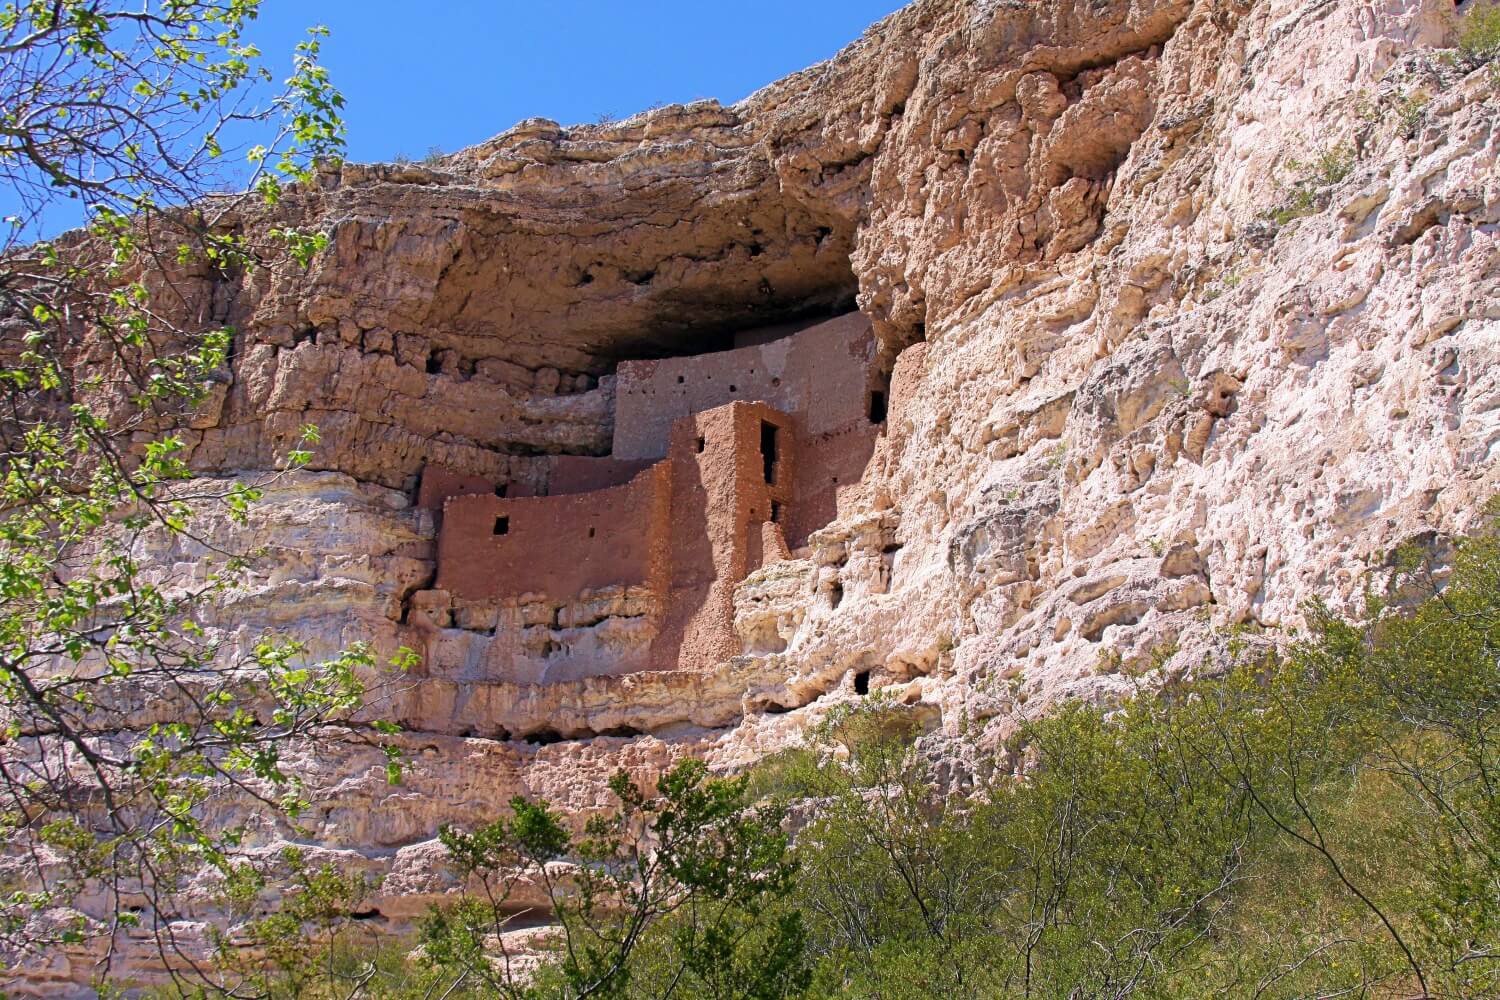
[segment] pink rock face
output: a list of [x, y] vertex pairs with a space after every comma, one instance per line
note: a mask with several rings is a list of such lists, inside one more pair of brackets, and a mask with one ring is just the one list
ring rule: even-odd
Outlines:
[[[377, 757], [359, 748], [307, 764], [317, 842], [392, 875], [378, 904], [397, 930], [439, 892], [432, 842], [438, 823], [490, 819], [513, 793], [541, 795], [581, 817], [607, 801], [603, 780], [619, 766], [643, 778], [688, 753], [733, 770], [785, 745], [858, 687], [927, 706], [937, 745], [976, 766], [1018, 719], [1068, 698], [1120, 698], [1165, 649], [1167, 671], [1220, 655], [1214, 629], [1243, 623], [1273, 639], [1294, 630], [1310, 597], [1349, 609], [1399, 542], [1461, 531], [1500, 481], [1499, 99], [1481, 71], [1461, 79], [1434, 54], [1451, 41], [1447, 0], [1375, 4], [1336, 0], [1309, 17], [1292, 0], [990, 4], [924, 0], [883, 20], [836, 57], [727, 107], [700, 101], [593, 127], [529, 122], [431, 167], [352, 164], [290, 200], [275, 224], [330, 228], [333, 244], [307, 276], [248, 275], [234, 295], [202, 289], [240, 332], [231, 386], [184, 433], [198, 469], [215, 474], [269, 468], [307, 421], [323, 430], [314, 468], [279, 483], [245, 528], [218, 526], [224, 543], [268, 550], [264, 575], [226, 610], [223, 634], [248, 640], [266, 626], [299, 630], [322, 651], [362, 638], [421, 647], [425, 664], [371, 710], [408, 726], [414, 762], [402, 788], [386, 786]], [[854, 303], [874, 335], [804, 349], [744, 331], [842, 313]], [[788, 494], [766, 491], [757, 438], [735, 422], [775, 412], [789, 421]], [[496, 548], [494, 518], [508, 516], [515, 541], [541, 532], [543, 548]], [[83, 958], [38, 987], [87, 982]], [[159, 553], [164, 574], [193, 560], [175, 549]]]

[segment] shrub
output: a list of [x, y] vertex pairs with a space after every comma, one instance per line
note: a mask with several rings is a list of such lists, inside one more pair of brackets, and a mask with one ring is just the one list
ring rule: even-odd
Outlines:
[[1415, 137], [1426, 117], [1426, 111], [1427, 97], [1420, 95], [1413, 95], [1405, 99], [1397, 106], [1396, 113], [1397, 132], [1402, 137], [1408, 139]]
[[1485, 64], [1500, 56], [1500, 4], [1492, 0], [1471, 0], [1472, 5], [1469, 11], [1460, 18], [1458, 29], [1457, 48], [1461, 61], [1470, 68]]
[[[619, 808], [589, 821], [582, 837], [574, 838], [547, 804], [514, 798], [510, 815], [472, 832], [445, 828], [440, 835], [458, 876], [479, 891], [465, 891], [456, 905], [434, 910], [422, 926], [425, 956], [452, 985], [474, 983], [508, 1000], [657, 995], [665, 983], [696, 997], [773, 999], [798, 995], [807, 980], [800, 915], [774, 905], [789, 893], [796, 870], [775, 807], [749, 808], [745, 779], [711, 780], [703, 763], [689, 760], [661, 777], [654, 796], [644, 795], [623, 772], [610, 782]], [[557, 955], [534, 974], [513, 964], [502, 937], [514, 918], [533, 909], [514, 897], [521, 886], [532, 886], [546, 898], [544, 912], [558, 922]]]

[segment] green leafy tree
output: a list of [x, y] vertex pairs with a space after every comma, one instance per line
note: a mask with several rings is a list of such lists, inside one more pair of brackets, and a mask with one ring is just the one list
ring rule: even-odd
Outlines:
[[1465, 69], [1470, 69], [1490, 62], [1500, 55], [1500, 5], [1493, 0], [1474, 0], [1457, 21], [1457, 48], [1458, 58]]
[[[582, 836], [574, 839], [548, 805], [515, 798], [510, 816], [470, 833], [445, 828], [440, 835], [456, 870], [468, 887], [459, 903], [429, 915], [421, 941], [427, 960], [446, 972], [453, 984], [475, 983], [508, 1000], [608, 998], [783, 998], [800, 996], [808, 981], [800, 916], [776, 905], [790, 893], [796, 872], [776, 808], [747, 806], [744, 779], [710, 779], [702, 762], [682, 762], [659, 780], [656, 796], [645, 796], [623, 772], [610, 782], [620, 807], [590, 820]], [[513, 923], [555, 920], [554, 957], [536, 971], [520, 964], [506, 940]], [[520, 892], [524, 886], [535, 897], [529, 903]]]
[[[376, 880], [329, 865], [312, 866], [300, 848], [283, 849], [279, 864], [272, 872], [241, 865], [224, 884], [225, 909], [246, 919], [231, 933], [215, 928], [216, 970], [228, 995], [296, 998], [349, 997], [363, 995], [380, 973], [374, 932], [364, 931], [356, 917], [377, 885]], [[269, 887], [282, 897], [272, 911], [264, 914], [262, 897]]]
[[[122, 942], [142, 937], [160, 949], [170, 968], [208, 974], [177, 938], [178, 919], [211, 876], [243, 878], [243, 815], [297, 815], [304, 792], [287, 756], [329, 736], [381, 739], [380, 733], [353, 726], [376, 655], [361, 645], [316, 663], [294, 638], [269, 636], [245, 650], [215, 640], [210, 620], [246, 563], [239, 553], [218, 550], [202, 529], [208, 518], [243, 519], [267, 483], [194, 478], [180, 428], [228, 379], [233, 330], [213, 321], [212, 288], [255, 268], [300, 271], [326, 243], [326, 235], [277, 225], [249, 226], [343, 152], [342, 100], [319, 61], [320, 28], [298, 47], [290, 76], [277, 85], [247, 37], [259, 0], [31, 0], [0, 5], [0, 178], [18, 202], [0, 251], [0, 833], [0, 962], [17, 967], [64, 946], [97, 958], [97, 978], [109, 980]], [[141, 560], [148, 545], [165, 539], [200, 557], [192, 581], [173, 581]], [[30, 243], [60, 219], [83, 221], [82, 231]], [[305, 464], [317, 432], [308, 426], [287, 468]], [[232, 166], [234, 144], [254, 142]]]

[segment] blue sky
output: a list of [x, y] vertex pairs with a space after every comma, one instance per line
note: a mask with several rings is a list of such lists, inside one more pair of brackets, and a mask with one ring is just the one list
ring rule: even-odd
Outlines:
[[634, 3], [606, 0], [519, 3], [464, 0], [322, 0], [310, 3], [266, 0], [255, 36], [268, 56], [288, 52], [308, 23], [324, 23], [332, 32], [324, 58], [348, 101], [349, 155], [354, 160], [386, 160], [400, 153], [419, 159], [434, 145], [448, 152], [484, 140], [526, 117], [541, 116], [568, 123], [597, 121], [602, 114], [621, 118], [655, 104], [715, 97], [728, 104], [787, 74], [832, 56], [871, 24], [903, 5], [899, 0], [644, 0]]
[[[903, 0], [674, 0], [531, 2], [445, 0], [262, 0], [261, 17], [249, 33], [280, 80], [290, 69], [292, 52], [310, 24], [323, 24], [331, 30], [322, 57], [347, 100], [348, 158], [358, 161], [390, 160], [400, 154], [418, 160], [435, 148], [449, 153], [489, 138], [525, 118], [541, 116], [569, 124], [625, 117], [654, 105], [713, 97], [730, 104], [783, 76], [830, 57], [875, 22], [903, 5]], [[84, 221], [77, 202], [64, 202], [50, 206], [25, 237], [50, 236]], [[0, 188], [0, 217], [18, 211], [14, 192]], [[238, 153], [230, 153], [225, 184], [243, 169]]]

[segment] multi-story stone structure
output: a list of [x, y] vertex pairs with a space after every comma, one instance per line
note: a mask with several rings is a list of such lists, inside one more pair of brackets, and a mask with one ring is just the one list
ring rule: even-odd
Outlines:
[[697, 356], [621, 363], [616, 378], [613, 448], [608, 457], [557, 456], [551, 460], [545, 495], [512, 495], [505, 485], [431, 466], [425, 472], [418, 502], [441, 514], [436, 589], [447, 594], [457, 626], [493, 632], [483, 654], [488, 670], [516, 680], [559, 680], [653, 669], [705, 668], [740, 653], [734, 623], [734, 587], [750, 573], [805, 546], [810, 534], [836, 517], [840, 487], [857, 484], [885, 418], [885, 387], [875, 366], [875, 348], [869, 321], [855, 313], [767, 340], [765, 333], [741, 334], [734, 349]]

